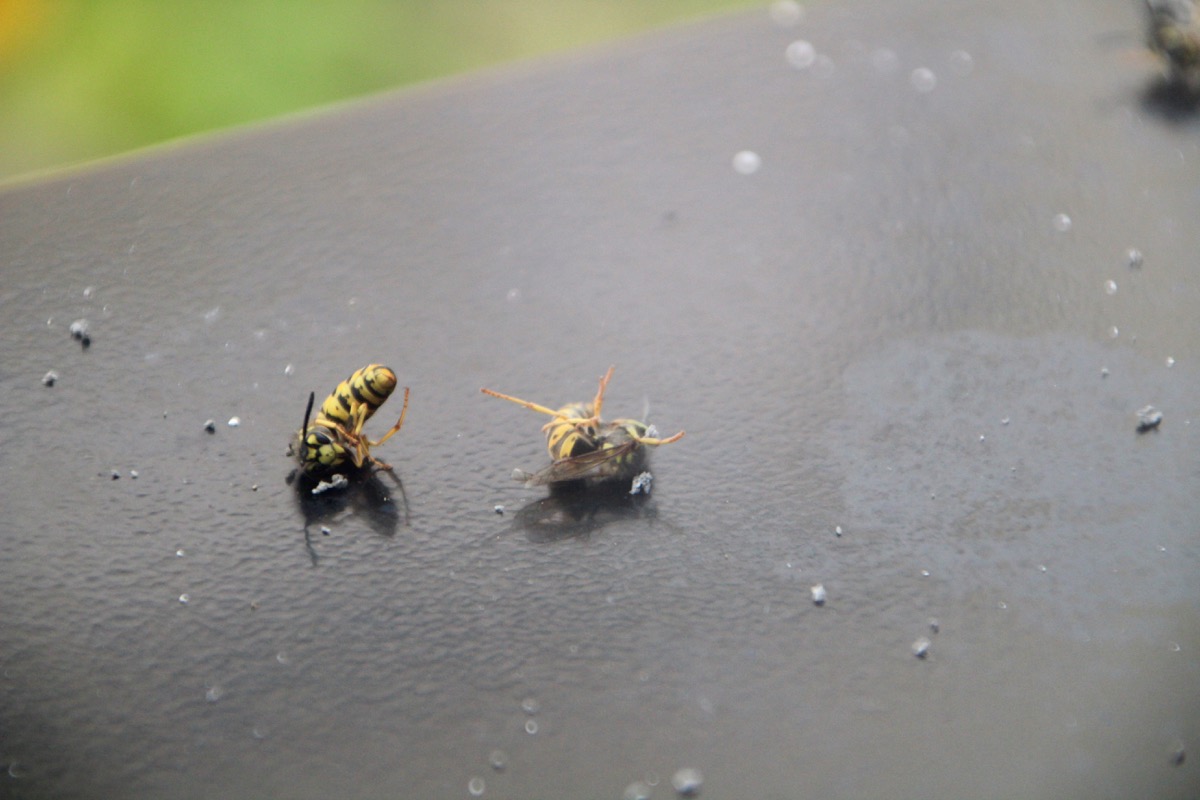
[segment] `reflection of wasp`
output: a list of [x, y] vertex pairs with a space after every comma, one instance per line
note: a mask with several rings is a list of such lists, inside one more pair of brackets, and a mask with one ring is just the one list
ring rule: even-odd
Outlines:
[[513, 402], [535, 411], [555, 417], [542, 428], [547, 433], [547, 447], [553, 462], [547, 467], [534, 474], [517, 471], [513, 476], [530, 486], [543, 485], [553, 486], [578, 481], [593, 483], [628, 480], [645, 468], [646, 446], [656, 446], [675, 442], [684, 436], [684, 430], [668, 438], [657, 438], [654, 430], [644, 422], [631, 419], [621, 419], [605, 422], [600, 419], [604, 393], [614, 370], [611, 366], [600, 380], [598, 392], [591, 403], [572, 403], [555, 410], [484, 388], [483, 393]]
[[315, 478], [329, 475], [341, 469], [358, 469], [369, 463], [384, 469], [391, 469], [390, 465], [371, 456], [369, 448], [381, 445], [401, 429], [408, 406], [409, 391], [406, 387], [402, 412], [396, 424], [379, 440], [373, 442], [362, 433], [365, 423], [392, 393], [396, 385], [396, 375], [389, 368], [373, 364], [357, 371], [336, 387], [334, 391], [323, 403], [315, 419], [309, 424], [316, 393], [310, 395], [303, 426], [298, 436], [298, 451], [301, 468], [305, 474]]

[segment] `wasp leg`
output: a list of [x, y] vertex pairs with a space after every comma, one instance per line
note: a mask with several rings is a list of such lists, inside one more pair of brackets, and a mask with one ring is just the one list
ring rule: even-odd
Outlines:
[[504, 394], [485, 388], [481, 388], [481, 392], [488, 395], [516, 403], [534, 411], [552, 416], [563, 417], [559, 412], [538, 404], [527, 401], [508, 395]]
[[685, 435], [685, 431], [681, 431], [671, 437], [665, 438], [640, 437], [630, 433], [630, 437], [640, 444], [655, 446], [669, 444], [679, 440]]
[[608, 383], [611, 378], [616, 365], [610, 365], [605, 375], [600, 380], [598, 390], [592, 405], [593, 409], [593, 415], [592, 419], [597, 425], [599, 422], [602, 407], [603, 399]]
[[405, 387], [404, 400], [401, 414], [398, 420], [392, 428], [381, 438], [377, 441], [368, 441], [369, 445], [373, 447], [379, 446], [388, 440], [400, 430], [403, 424], [408, 406], [409, 398], [409, 388]]

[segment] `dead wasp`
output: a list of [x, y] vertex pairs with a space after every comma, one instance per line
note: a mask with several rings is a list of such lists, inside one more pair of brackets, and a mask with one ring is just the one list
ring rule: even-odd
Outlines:
[[547, 448], [553, 463], [536, 473], [516, 471], [513, 476], [531, 486], [545, 485], [554, 486], [579, 481], [590, 483], [629, 480], [644, 470], [646, 459], [646, 446], [657, 446], [676, 442], [686, 434], [683, 430], [668, 438], [658, 438], [653, 428], [640, 420], [621, 419], [605, 422], [600, 418], [605, 390], [615, 368], [611, 366], [600, 380], [597, 393], [592, 401], [565, 405], [557, 410], [484, 388], [482, 393], [516, 403], [534, 411], [555, 417], [542, 427], [547, 436]]
[[1195, 0], [1144, 0], [1147, 24], [1147, 42], [1151, 50], [1164, 58], [1172, 81], [1192, 91], [1200, 91], [1200, 7]]
[[315, 419], [309, 425], [316, 394], [311, 392], [302, 427], [293, 448], [298, 454], [301, 470], [310, 477], [319, 478], [344, 470], [359, 469], [368, 464], [384, 469], [391, 469], [390, 465], [372, 456], [369, 450], [384, 443], [399, 431], [403, 424], [409, 401], [409, 389], [405, 388], [401, 415], [393, 427], [380, 439], [372, 441], [363, 432], [365, 423], [393, 392], [397, 383], [394, 371], [377, 364], [372, 364], [357, 371], [340, 383], [322, 405]]

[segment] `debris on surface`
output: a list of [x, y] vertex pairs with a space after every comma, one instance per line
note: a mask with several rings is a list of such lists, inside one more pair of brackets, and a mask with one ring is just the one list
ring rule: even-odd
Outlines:
[[1185, 746], [1182, 740], [1176, 740], [1172, 745], [1169, 754], [1169, 762], [1174, 766], [1178, 767], [1184, 763], [1186, 756]]
[[1157, 428], [1162, 421], [1163, 417], [1163, 413], [1150, 404], [1137, 411], [1138, 425], [1136, 430], [1140, 433], [1144, 433], [1150, 430]]
[[926, 637], [920, 637], [912, 644], [911, 648], [913, 655], [920, 659], [925, 659], [931, 646], [931, 641]]
[[504, 506], [500, 504], [496, 504], [493, 509], [495, 513], [499, 515], [503, 515], [505, 510]]
[[54, 386], [59, 376], [54, 370], [50, 370], [43, 376], [42, 381], [43, 385], [50, 387]]
[[211, 434], [215, 433], [216, 427], [215, 421], [209, 418], [204, 424], [204, 430]]
[[674, 773], [671, 780], [673, 788], [681, 797], [694, 797], [699, 795], [703, 780], [700, 771], [694, 768], [681, 768]]
[[827, 593], [823, 584], [817, 584], [811, 587], [811, 592], [813, 603], [818, 606], [822, 606], [825, 604], [827, 597]]
[[238, 427], [240, 424], [240, 417], [235, 416], [230, 418], [227, 424], [230, 427]]
[[644, 471], [633, 478], [629, 494], [634, 495], [642, 493], [648, 496], [651, 492], [651, 486], [653, 478], [652, 474], [648, 471]]
[[331, 477], [330, 481], [321, 481], [311, 490], [311, 494], [315, 496], [331, 490], [339, 490], [345, 488], [349, 483], [348, 479], [342, 474], [336, 474]]
[[70, 335], [77, 340], [81, 340], [87, 335], [88, 327], [88, 323], [86, 319], [78, 319], [69, 326]]
[[940, 630], [940, 623], [937, 617], [931, 617], [928, 621], [929, 627], [932, 633], [937, 634]]

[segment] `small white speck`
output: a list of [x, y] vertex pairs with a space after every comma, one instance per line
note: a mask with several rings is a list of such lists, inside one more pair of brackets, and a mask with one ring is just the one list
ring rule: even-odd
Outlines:
[[504, 514], [505, 508], [502, 504], [496, 504], [493, 509], [496, 514], [500, 515]]
[[1109, 328], [1109, 337], [1113, 339], [1118, 338], [1119, 334], [1119, 330], [1118, 326], [1114, 325]]
[[924, 577], [928, 577], [931, 575], [930, 571], [926, 570], [927, 569], [922, 569], [920, 574]]
[[806, 69], [810, 67], [815, 63], [817, 56], [816, 50], [812, 44], [805, 40], [796, 40], [788, 45], [785, 52], [785, 57], [790, 66], [796, 69]]
[[920, 637], [911, 644], [911, 650], [914, 656], [920, 659], [926, 658], [931, 646], [931, 641], [926, 637]]
[[804, 18], [804, 7], [793, 0], [777, 0], [769, 6], [769, 15], [773, 23], [781, 27], [790, 27], [799, 23]]
[[1106, 295], [1107, 294], [1111, 296], [1116, 294], [1118, 288], [1117, 284], [1115, 280], [1110, 279], [1106, 281], [1105, 286]]
[[910, 76], [910, 81], [914, 89], [921, 93], [927, 93], [932, 91], [937, 85], [937, 79], [932, 70], [924, 67], [920, 67], [913, 70]]
[[179, 602], [182, 604], [188, 604], [190, 600], [188, 593], [184, 593], [179, 596]]
[[1102, 378], [1107, 378], [1110, 373], [1109, 369], [1106, 367], [1102, 367], [1100, 373]]
[[694, 768], [681, 768], [674, 773], [671, 780], [673, 788], [682, 797], [693, 797], [698, 795], [702, 787], [703, 779], [701, 772]]
[[1006, 426], [1010, 424], [1010, 418], [1008, 417], [1004, 417], [1001, 421], [1002, 425]]
[[240, 426], [240, 418], [236, 416], [229, 418], [228, 424], [229, 427], [236, 427]]
[[479, 777], [472, 777], [468, 783], [468, 791], [470, 795], [476, 797], [481, 796], [484, 794], [486, 787], [485, 781]]
[[294, 374], [294, 368], [293, 364], [289, 363], [284, 367], [283, 374], [286, 376], [290, 376]]
[[1072, 220], [1066, 213], [1060, 213], [1055, 215], [1052, 221], [1053, 226], [1056, 231], [1065, 233], [1071, 229], [1072, 225]]
[[1131, 268], [1140, 268], [1143, 264], [1144, 259], [1141, 251], [1135, 248], [1130, 248], [1126, 253], [1126, 257], [1127, 265]]
[[43, 376], [42, 381], [43, 385], [50, 387], [54, 386], [57, 381], [59, 376], [54, 370], [49, 371]]
[[516, 288], [512, 288], [507, 291], [506, 295], [506, 299], [510, 302], [514, 302], [520, 298], [520, 290]]
[[222, 695], [222, 691], [218, 686], [214, 686], [207, 689], [205, 697], [207, 702], [214, 703], [220, 699]]
[[178, 549], [177, 548], [176, 554], [175, 552], [176, 557], [184, 557], [186, 554], [185, 550], [182, 548]]
[[133, 479], [137, 479], [139, 476], [139, 472], [136, 470], [131, 470], [130, 473], [130, 477]]
[[825, 604], [827, 597], [827, 593], [823, 584], [817, 584], [811, 587], [811, 592], [813, 603], [818, 606], [822, 606]]
[[966, 50], [955, 50], [950, 55], [950, 63], [953, 70], [960, 75], [966, 75], [972, 73], [974, 65], [973, 58]]
[[1173, 357], [1168, 356], [1165, 360], [1166, 367], [1169, 368], [1173, 367], [1176, 363]]
[[843, 528], [839, 525], [837, 525], [834, 532], [837, 537], [841, 537], [843, 533]]
[[761, 166], [761, 158], [757, 153], [747, 150], [739, 152], [734, 156], [732, 161], [733, 167], [739, 174], [746, 175], [753, 174], [759, 170]]

